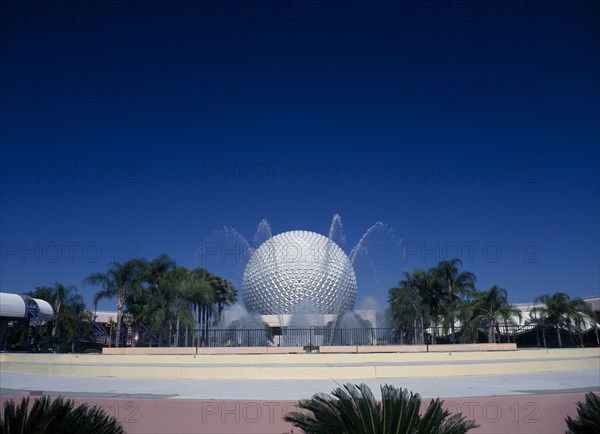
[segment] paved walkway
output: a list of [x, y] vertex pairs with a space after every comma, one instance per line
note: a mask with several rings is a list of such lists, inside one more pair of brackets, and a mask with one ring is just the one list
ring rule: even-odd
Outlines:
[[29, 391], [42, 391], [46, 394], [65, 394], [72, 396], [123, 397], [185, 399], [237, 399], [295, 400], [309, 397], [316, 392], [329, 392], [339, 384], [349, 382], [356, 383], [365, 382], [378, 396], [379, 385], [387, 383], [404, 387], [425, 397], [459, 397], [543, 394], [600, 391], [600, 372], [596, 369], [583, 369], [570, 371], [476, 376], [462, 376], [438, 378], [402, 378], [354, 380], [339, 379], [321, 380], [220, 380], [194, 379], [151, 379], [67, 376], [14, 372], [0, 370], [0, 385], [2, 394], [12, 394]]

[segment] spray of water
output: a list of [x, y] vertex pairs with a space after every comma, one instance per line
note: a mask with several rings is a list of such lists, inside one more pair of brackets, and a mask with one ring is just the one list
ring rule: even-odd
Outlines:
[[[379, 221], [377, 221], [363, 233], [357, 244], [352, 248], [349, 255], [349, 259], [354, 267], [355, 262], [359, 256], [366, 256], [373, 273], [375, 285], [379, 287], [378, 272], [371, 257], [368, 252], [367, 244], [369, 239], [373, 234], [382, 233], [387, 236], [394, 236], [394, 231], [389, 226]], [[334, 330], [338, 325], [338, 319], [336, 315], [333, 325]]]
[[387, 225], [379, 221], [378, 221], [366, 230], [358, 242], [355, 246], [350, 252], [349, 257], [350, 262], [353, 264], [358, 256], [361, 254], [368, 254], [365, 245], [368, 239], [374, 234], [380, 232], [392, 236], [394, 235], [394, 231]]
[[341, 218], [340, 214], [334, 214], [330, 227], [329, 232], [329, 239], [333, 241], [340, 246], [344, 245], [346, 241]]
[[[252, 254], [259, 246], [272, 237], [272, 232], [270, 223], [266, 219], [262, 219], [259, 223], [250, 243], [240, 232], [233, 228], [225, 227], [223, 229], [213, 232], [209, 238], [213, 242], [220, 243], [221, 248], [227, 248], [229, 253], [233, 249], [232, 245], [239, 250], [239, 259], [236, 261], [237, 269], [243, 273], [246, 265]], [[359, 257], [364, 257], [368, 262], [373, 272], [374, 282], [378, 284], [377, 273], [373, 260], [369, 254], [367, 246], [370, 238], [377, 234], [393, 237], [395, 232], [387, 225], [379, 221], [377, 221], [365, 231], [355, 246], [350, 250], [349, 257], [350, 262], [354, 265]], [[343, 246], [346, 241], [342, 220], [340, 214], [334, 214], [329, 229], [329, 238], [337, 244]], [[340, 313], [338, 307], [333, 324], [334, 330]], [[284, 318], [282, 314], [278, 313], [278, 318], [281, 326], [284, 326]], [[298, 315], [293, 319], [297, 322], [300, 319]], [[316, 312], [302, 312], [304, 315]], [[308, 306], [304, 306], [303, 310], [307, 310]], [[382, 309], [376, 308], [377, 313]], [[333, 304], [338, 304], [336, 299]]]
[[258, 225], [253, 238], [253, 248], [257, 248], [266, 241], [272, 237], [272, 233], [270, 223], [266, 219], [262, 219]]

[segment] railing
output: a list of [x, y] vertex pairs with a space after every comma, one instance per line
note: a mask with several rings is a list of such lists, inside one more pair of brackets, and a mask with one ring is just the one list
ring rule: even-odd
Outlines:
[[[485, 327], [471, 328], [456, 328], [454, 335], [445, 327], [429, 327], [423, 330], [418, 328], [353, 328], [349, 329], [320, 327], [310, 328], [291, 327], [186, 330], [166, 329], [152, 330], [140, 325], [135, 325], [130, 329], [124, 326], [121, 331], [119, 347], [251, 347], [270, 346], [289, 347], [308, 347], [367, 345], [375, 346], [396, 345], [436, 344], [505, 342], [516, 343], [519, 348], [534, 347], [542, 347], [555, 348], [559, 346], [559, 335], [554, 327], [503, 325], [496, 328], [492, 331]], [[99, 325], [90, 334], [73, 336], [43, 336], [38, 345], [28, 345], [28, 336], [25, 329], [3, 337], [1, 348], [6, 351], [75, 352], [99, 352], [103, 346], [117, 346], [115, 327], [110, 335], [103, 326]], [[572, 330], [560, 329], [560, 339], [562, 347], [600, 346], [596, 330], [590, 328], [584, 332]]]
[[[388, 345], [395, 345], [479, 343], [516, 343], [518, 347], [559, 347], [556, 329], [549, 327], [508, 325], [495, 328], [492, 332], [487, 328], [457, 328], [453, 335], [445, 327], [431, 327], [424, 329], [369, 328], [333, 329], [325, 327], [305, 328], [291, 327], [259, 329], [254, 328], [240, 329], [177, 330], [173, 329], [150, 330], [144, 327], [135, 326], [130, 330], [122, 329], [120, 346], [165, 347], [255, 347], [262, 346], [303, 347], [367, 345], [377, 346]], [[560, 331], [562, 346], [566, 347], [587, 346], [598, 346], [595, 330], [591, 330], [578, 334], [565, 330]], [[111, 337], [114, 347], [116, 334], [114, 330]]]

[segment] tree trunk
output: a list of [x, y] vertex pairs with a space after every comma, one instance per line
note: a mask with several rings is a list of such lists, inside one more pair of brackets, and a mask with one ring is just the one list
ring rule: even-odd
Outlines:
[[177, 316], [176, 323], [176, 336], [174, 345], [175, 347], [179, 347], [180, 337], [180, 320], [179, 316]]
[[192, 346], [197, 346], [198, 338], [198, 331], [197, 333], [198, 325], [198, 318], [197, 305], [195, 302], [192, 306], [193, 316], [193, 321], [194, 333], [192, 341]]
[[559, 343], [559, 347], [562, 348], [562, 341], [560, 331], [560, 327], [558, 321], [555, 325], [557, 333], [558, 343]]
[[[453, 312], [450, 313], [451, 329], [451, 336], [450, 341], [451, 343], [455, 343], [454, 336], [455, 331], [454, 326], [454, 319]], [[449, 282], [449, 284], [448, 288], [450, 296], [450, 300], [452, 301], [452, 286]]]
[[417, 327], [417, 321], [415, 317], [413, 320], [413, 344], [417, 345], [417, 332], [418, 334]]
[[199, 329], [200, 337], [200, 345], [203, 346], [205, 345], [204, 324], [205, 308], [206, 307], [202, 306], [199, 313], [200, 315]]
[[55, 307], [55, 314], [53, 326], [52, 331], [52, 336], [54, 337], [57, 335], [58, 331], [58, 325], [60, 314], [60, 305], [56, 306]]
[[207, 343], [207, 344], [205, 345], [210, 346], [210, 343], [208, 342], [209, 338], [209, 323], [210, 317], [208, 307], [206, 307], [205, 310], [205, 322], [204, 326], [205, 330], [205, 339]]
[[547, 348], [546, 335], [546, 330], [545, 326], [542, 326], [542, 330], [543, 340], [544, 348]]
[[117, 322], [116, 327], [117, 325], [116, 336], [116, 341], [115, 346], [120, 348], [121, 328], [122, 318], [124, 302], [124, 297], [118, 295], [117, 300]]
[[596, 325], [595, 323], [594, 327], [596, 339], [597, 341], [597, 345], [600, 346], [600, 341], [599, 336], [597, 323]]
[[200, 324], [201, 338], [202, 346], [205, 346], [206, 344], [205, 323], [206, 325], [206, 307], [203, 306], [200, 312], [201, 318]]

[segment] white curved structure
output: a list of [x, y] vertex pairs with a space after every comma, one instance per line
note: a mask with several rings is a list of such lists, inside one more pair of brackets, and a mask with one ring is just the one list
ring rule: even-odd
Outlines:
[[347, 256], [337, 244], [325, 236], [309, 231], [290, 231], [275, 236], [264, 242], [252, 255], [245, 270], [242, 283], [244, 304], [249, 311], [265, 315], [273, 315], [301, 313], [335, 314], [353, 309], [356, 298], [356, 279], [354, 270]]
[[52, 321], [54, 318], [54, 312], [52, 307], [47, 301], [40, 299], [36, 299], [28, 296], [9, 293], [0, 293], [0, 318], [13, 318], [15, 319], [27, 317], [29, 315], [33, 322], [38, 323], [44, 321]]
[[34, 301], [38, 308], [38, 321], [52, 321], [54, 318], [54, 312], [52, 306], [46, 301], [41, 299], [37, 299], [33, 298]]
[[0, 293], [0, 317], [9, 318], [24, 318], [27, 312], [25, 300], [21, 296], [17, 294], [7, 293]]

